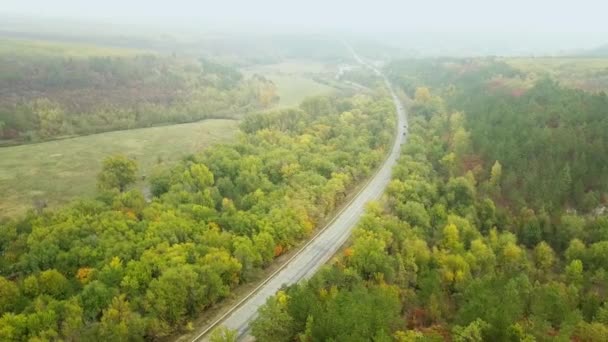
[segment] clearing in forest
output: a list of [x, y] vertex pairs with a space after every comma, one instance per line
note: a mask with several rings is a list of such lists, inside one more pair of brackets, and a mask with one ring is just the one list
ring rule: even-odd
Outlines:
[[[3, 198], [0, 202], [0, 217], [20, 215], [32, 207], [35, 201], [46, 201], [50, 207], [55, 207], [77, 197], [90, 197], [96, 194], [96, 176], [100, 169], [102, 161], [106, 156], [121, 153], [137, 160], [140, 176], [148, 174], [157, 163], [174, 163], [188, 154], [197, 152], [214, 144], [233, 141], [237, 130], [238, 122], [233, 120], [207, 120], [199, 122], [111, 132], [34, 144], [0, 148], [0, 192]], [[144, 186], [141, 181], [137, 186]]]
[[280, 98], [277, 107], [290, 107], [299, 105], [304, 98], [319, 95], [326, 95], [335, 89], [318, 81], [320, 78], [331, 77], [335, 77], [335, 70], [330, 66], [321, 63], [306, 61], [289, 61], [287, 62], [256, 66], [243, 69], [242, 72], [247, 75], [259, 74], [273, 81], [277, 87], [277, 91]]

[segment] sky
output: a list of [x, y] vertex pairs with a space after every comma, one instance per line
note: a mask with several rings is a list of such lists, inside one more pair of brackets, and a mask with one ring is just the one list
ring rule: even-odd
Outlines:
[[297, 0], [174, 0], [170, 1], [142, 0], [0, 0], [0, 13], [28, 15], [86, 20], [94, 19], [106, 22], [152, 24], [160, 26], [182, 26], [249, 31], [254, 29], [311, 31], [334, 30], [361, 32], [471, 32], [590, 33], [608, 33], [608, 1], [602, 0], [435, 0]]
[[318, 34], [331, 33], [361, 35], [401, 48], [427, 52], [431, 54], [468, 54], [473, 52], [486, 55], [505, 54], [526, 55], [575, 53], [608, 44], [608, 0], [365, 0], [125, 0], [0, 0], [0, 14], [6, 18], [4, 28], [0, 19], [0, 31], [34, 31], [39, 33], [70, 32], [100, 32], [107, 34], [142, 34], [196, 36], [200, 33], [309, 33]]

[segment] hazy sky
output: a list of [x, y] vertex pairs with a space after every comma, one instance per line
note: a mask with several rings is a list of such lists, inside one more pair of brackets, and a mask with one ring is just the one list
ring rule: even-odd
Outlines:
[[237, 30], [262, 29], [319, 30], [330, 29], [379, 32], [383, 31], [494, 32], [583, 32], [608, 33], [608, 0], [416, 0], [295, 0], [170, 0], [0, 0], [0, 13], [27, 14], [42, 16], [87, 19], [99, 19], [104, 21], [154, 23], [160, 26], [177, 25], [217, 28], [229, 28]]

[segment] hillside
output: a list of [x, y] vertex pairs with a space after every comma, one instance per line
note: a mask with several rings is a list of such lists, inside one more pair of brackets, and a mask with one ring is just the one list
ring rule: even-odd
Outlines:
[[602, 57], [608, 57], [608, 44], [606, 44], [591, 50], [584, 53], [585, 56]]
[[0, 51], [0, 143], [10, 144], [48, 140], [63, 137], [175, 123], [191, 122], [207, 118], [234, 118], [244, 112], [266, 108], [277, 100], [275, 84], [257, 75], [245, 78], [235, 69], [204, 59], [160, 55], [128, 50], [62, 43], [7, 40], [9, 47]]

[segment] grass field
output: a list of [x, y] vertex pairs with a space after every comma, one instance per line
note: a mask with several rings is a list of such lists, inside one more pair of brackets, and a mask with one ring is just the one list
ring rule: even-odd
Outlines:
[[8, 55], [13, 56], [42, 57], [63, 57], [82, 58], [96, 56], [108, 56], [112, 57], [127, 56], [131, 56], [150, 52], [134, 49], [107, 47], [96, 45], [62, 42], [31, 40], [4, 38], [0, 38], [0, 56]]
[[201, 122], [168, 126], [119, 131], [29, 145], [0, 148], [0, 217], [19, 215], [31, 208], [35, 200], [46, 200], [51, 208], [64, 203], [78, 196], [90, 197], [96, 193], [96, 176], [100, 169], [101, 162], [105, 156], [122, 153], [137, 160], [141, 175], [148, 173], [161, 158], [166, 163], [173, 163], [188, 154], [198, 151], [216, 143], [232, 141], [237, 130], [238, 122], [230, 120], [207, 120]]
[[244, 69], [242, 70], [246, 75], [259, 74], [273, 81], [277, 86], [280, 99], [277, 107], [285, 107], [296, 106], [306, 97], [331, 93], [335, 88], [317, 82], [312, 78], [316, 75], [329, 74], [334, 76], [335, 72], [331, 67], [318, 63], [303, 61], [291, 61], [282, 63], [258, 66]]

